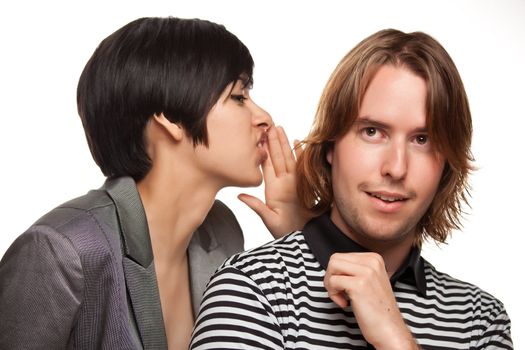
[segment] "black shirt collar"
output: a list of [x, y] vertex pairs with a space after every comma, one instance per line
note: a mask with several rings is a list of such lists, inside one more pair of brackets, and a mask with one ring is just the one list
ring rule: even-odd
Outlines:
[[[326, 270], [330, 256], [335, 253], [362, 252], [370, 251], [356, 243], [340, 230], [331, 220], [328, 213], [324, 214], [309, 221], [304, 227], [303, 232], [305, 239], [316, 258], [324, 269]], [[406, 260], [390, 279], [392, 286], [398, 281], [416, 286], [421, 295], [426, 296], [426, 283], [424, 271], [424, 261], [420, 254], [420, 249], [414, 247]]]

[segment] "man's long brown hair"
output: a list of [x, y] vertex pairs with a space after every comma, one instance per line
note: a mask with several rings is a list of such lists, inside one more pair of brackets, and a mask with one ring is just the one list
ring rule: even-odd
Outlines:
[[318, 215], [327, 211], [331, 208], [333, 200], [331, 177], [331, 167], [326, 159], [327, 151], [333, 147], [335, 141], [349, 131], [357, 116], [365, 91], [378, 69], [385, 64], [407, 69], [425, 80], [427, 87], [426, 110], [426, 123], [430, 139], [438, 152], [444, 157], [446, 163], [435, 198], [418, 224], [415, 245], [421, 246], [423, 239], [430, 238], [441, 243], [445, 242], [451, 231], [461, 227], [462, 206], [468, 204], [469, 191], [468, 176], [473, 169], [472, 163], [473, 159], [470, 149], [472, 134], [472, 125], [469, 104], [462, 81], [455, 65], [445, 49], [432, 37], [422, 32], [406, 33], [397, 30], [390, 29], [380, 31], [363, 40], [342, 59], [329, 79], [320, 100], [313, 126], [307, 139], [303, 141], [304, 151], [297, 164], [298, 178], [298, 194], [302, 205], [314, 215]]

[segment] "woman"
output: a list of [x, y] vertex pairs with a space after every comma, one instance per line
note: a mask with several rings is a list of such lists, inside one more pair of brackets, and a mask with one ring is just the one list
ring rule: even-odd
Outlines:
[[[102, 41], [85, 67], [78, 84], [77, 97], [78, 109], [93, 158], [108, 179], [103, 187], [62, 205], [45, 215], [14, 242], [0, 263], [0, 348], [44, 348], [179, 349], [186, 349], [204, 286], [211, 274], [226, 257], [242, 249], [243, 241], [239, 225], [227, 207], [214, 199], [219, 190], [227, 186], [258, 186], [262, 181], [261, 164], [267, 181], [266, 205], [252, 197], [244, 196], [243, 200], [259, 213], [275, 236], [299, 228], [303, 222], [295, 206], [294, 159], [282, 129], [272, 127], [271, 117], [250, 99], [249, 92], [252, 82], [253, 60], [247, 48], [222, 26], [207, 21], [172, 18], [142, 18], [129, 23]], [[267, 148], [273, 160], [267, 161]], [[294, 216], [298, 222], [286, 221]]]

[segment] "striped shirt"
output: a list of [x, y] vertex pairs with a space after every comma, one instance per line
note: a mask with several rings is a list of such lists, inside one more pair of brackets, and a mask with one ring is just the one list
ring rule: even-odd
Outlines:
[[[365, 250], [346, 236], [324, 215], [309, 222], [302, 232], [296, 232], [258, 248], [233, 256], [223, 264], [209, 282], [192, 337], [191, 349], [372, 349], [363, 337], [350, 306], [343, 309], [331, 301], [323, 284], [326, 266], [330, 255], [336, 252], [352, 252]], [[476, 286], [460, 281], [438, 271], [419, 255], [419, 249], [413, 249], [405, 264], [395, 273], [391, 282], [399, 308], [407, 325], [420, 346], [425, 349], [513, 349], [510, 331], [510, 321], [502, 303]]]

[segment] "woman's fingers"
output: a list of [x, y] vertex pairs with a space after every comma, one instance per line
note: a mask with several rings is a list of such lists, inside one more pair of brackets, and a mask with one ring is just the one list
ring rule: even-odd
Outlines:
[[281, 174], [286, 173], [286, 164], [285, 155], [282, 149], [277, 127], [273, 127], [268, 130], [268, 147], [272, 165], [275, 172], [276, 176], [280, 176]]

